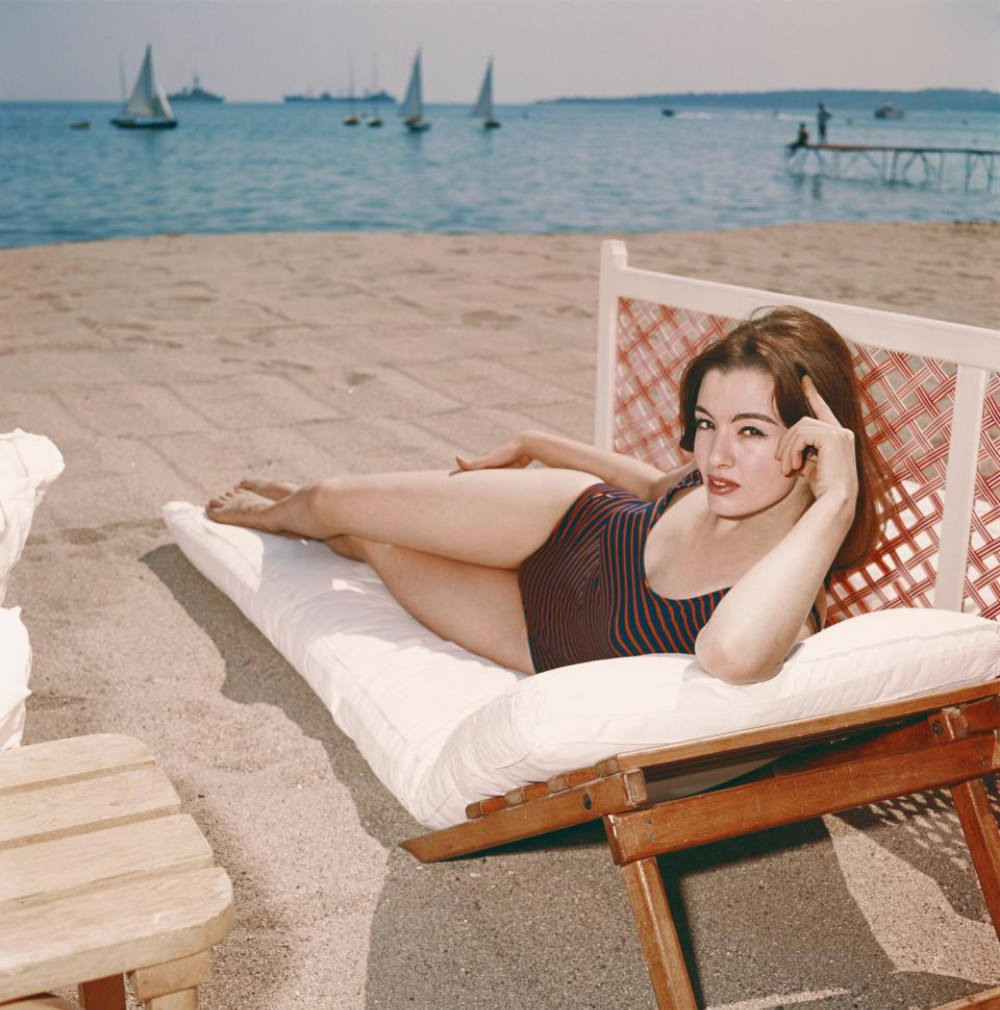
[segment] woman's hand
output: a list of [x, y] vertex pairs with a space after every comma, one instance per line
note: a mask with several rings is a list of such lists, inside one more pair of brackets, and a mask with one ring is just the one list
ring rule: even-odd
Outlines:
[[485, 454], [469, 459], [456, 455], [457, 473], [465, 471], [526, 467], [533, 462], [555, 469], [574, 470], [594, 476], [596, 479], [630, 491], [639, 497], [649, 500], [666, 477], [662, 471], [642, 461], [566, 437], [537, 430], [524, 430]]
[[809, 485], [815, 500], [833, 491], [853, 506], [857, 498], [858, 486], [854, 433], [841, 425], [816, 388], [808, 374], [802, 378], [803, 392], [815, 416], [803, 417], [782, 434], [775, 454], [785, 475], [800, 474]]
[[527, 450], [524, 435], [516, 435], [506, 442], [482, 455], [469, 459], [456, 455], [455, 459], [460, 469], [466, 471], [499, 468], [525, 468], [535, 459]]

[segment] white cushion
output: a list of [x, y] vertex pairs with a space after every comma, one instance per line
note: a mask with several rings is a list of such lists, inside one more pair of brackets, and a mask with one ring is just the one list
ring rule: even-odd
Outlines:
[[25, 700], [29, 694], [28, 685], [31, 662], [31, 653], [27, 631], [20, 619], [20, 608], [6, 609], [0, 607], [0, 750], [20, 744], [25, 720]]
[[[0, 604], [4, 599], [10, 572], [20, 557], [31, 526], [33, 515], [49, 484], [63, 471], [63, 461], [60, 452], [49, 439], [16, 429], [12, 432], [0, 433]], [[20, 609], [0, 610], [0, 749], [19, 744], [23, 730], [30, 664], [30, 649], [26, 630], [20, 619]]]
[[[164, 508], [164, 517], [178, 545], [197, 568], [230, 597], [307, 680], [377, 774], [418, 821], [433, 829], [460, 822], [467, 803], [626, 751], [706, 737], [838, 711], [990, 679], [1000, 673], [1000, 625], [974, 616], [946, 611], [902, 609], [864, 615], [829, 628], [796, 647], [777, 677], [762, 684], [731, 686], [705, 674], [689, 656], [653, 655], [583, 664], [529, 677], [497, 666], [437, 637], [404, 612], [368, 567], [338, 557], [321, 544], [277, 537], [209, 522], [198, 506], [175, 501]], [[686, 781], [675, 792], [695, 791], [742, 772], [745, 766]]]
[[8, 433], [0, 433], [0, 604], [4, 600], [9, 573], [20, 556], [30, 528], [34, 511], [40, 503], [47, 487], [63, 470], [63, 459], [55, 445], [47, 438], [16, 429]]

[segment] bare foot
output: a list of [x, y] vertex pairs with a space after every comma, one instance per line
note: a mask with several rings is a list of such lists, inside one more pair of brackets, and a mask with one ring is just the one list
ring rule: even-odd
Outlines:
[[268, 532], [278, 532], [269, 514], [274, 508], [273, 502], [268, 498], [241, 487], [237, 487], [225, 492], [209, 501], [205, 508], [206, 516], [216, 522], [244, 526]]
[[272, 501], [279, 501], [296, 491], [301, 486], [292, 482], [280, 481], [270, 481], [262, 479], [248, 478], [239, 482], [238, 488], [247, 490]]

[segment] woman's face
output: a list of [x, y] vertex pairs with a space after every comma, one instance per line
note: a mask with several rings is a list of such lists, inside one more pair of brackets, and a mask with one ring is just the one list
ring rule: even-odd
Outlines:
[[766, 372], [755, 369], [737, 369], [726, 371], [712, 369], [706, 373], [699, 388], [695, 410], [694, 458], [708, 493], [709, 506], [716, 515], [729, 518], [743, 518], [763, 511], [783, 500], [797, 487], [799, 477], [783, 475], [779, 461], [775, 456], [780, 436], [786, 430], [775, 405], [773, 378]]

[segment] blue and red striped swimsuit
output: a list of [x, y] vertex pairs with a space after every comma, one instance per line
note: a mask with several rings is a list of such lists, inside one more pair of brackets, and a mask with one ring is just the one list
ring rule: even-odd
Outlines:
[[647, 585], [644, 558], [647, 536], [677, 491], [701, 483], [700, 473], [693, 471], [653, 503], [609, 484], [596, 484], [585, 490], [562, 518], [544, 544], [521, 564], [519, 580], [532, 659], [536, 672], [572, 664], [615, 657], [655, 653], [694, 653], [695, 639], [728, 589], [720, 589], [697, 597], [675, 600], [660, 596]]

